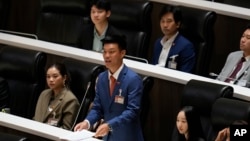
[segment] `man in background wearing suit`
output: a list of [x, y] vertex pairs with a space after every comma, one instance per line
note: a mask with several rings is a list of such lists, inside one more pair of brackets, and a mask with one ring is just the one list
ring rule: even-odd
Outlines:
[[[74, 131], [78, 131], [84, 129], [88, 129], [95, 123], [102, 118], [104, 119], [104, 123], [100, 125], [97, 129], [95, 136], [98, 137], [104, 137], [104, 141], [143, 141], [142, 131], [140, 125], [140, 120], [139, 115], [142, 92], [143, 87], [141, 77], [133, 71], [126, 66], [123, 62], [123, 58], [126, 53], [126, 42], [124, 37], [119, 35], [113, 35], [111, 36], [107, 36], [102, 40], [104, 49], [103, 56], [105, 64], [107, 70], [99, 75], [96, 85], [96, 95], [91, 109], [85, 120], [75, 126]], [[111, 84], [115, 84], [114, 89], [110, 88], [114, 85]], [[113, 76], [115, 83], [112, 83]]]
[[83, 28], [81, 33], [77, 41], [77, 46], [82, 49], [93, 50], [98, 52], [102, 52], [102, 44], [101, 39], [103, 39], [106, 35], [111, 34], [117, 34], [119, 31], [110, 24], [108, 20], [111, 14], [111, 3], [105, 0], [92, 0], [90, 3], [90, 15], [92, 23], [88, 25], [87, 25]]
[[226, 62], [223, 68], [217, 78], [218, 80], [227, 82], [238, 85], [246, 87], [250, 87], [250, 73], [249, 69], [250, 65], [250, 25], [247, 25], [247, 26], [240, 40], [240, 51], [236, 51], [229, 54], [227, 58]]
[[182, 15], [181, 10], [178, 6], [174, 6], [170, 5], [168, 6], [164, 6], [161, 11], [159, 15], [160, 21], [160, 25], [162, 32], [164, 36], [156, 40], [154, 47], [153, 57], [152, 60], [152, 64], [162, 67], [164, 67], [178, 70], [191, 73], [193, 70], [195, 63], [195, 53], [194, 49], [193, 44], [179, 33], [179, 29], [181, 25]]

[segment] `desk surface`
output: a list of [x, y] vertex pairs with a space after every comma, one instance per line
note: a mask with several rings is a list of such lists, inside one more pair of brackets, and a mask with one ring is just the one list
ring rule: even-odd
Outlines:
[[[41, 51], [45, 52], [49, 54], [53, 54], [57, 55], [71, 58], [79, 60], [86, 61], [97, 64], [102, 64], [103, 66], [103, 61], [102, 54], [97, 52], [86, 50], [80, 49], [73, 47], [58, 44], [49, 42], [22, 37], [19, 36], [2, 33], [0, 33], [0, 43], [10, 45], [21, 48], [29, 49], [34, 50]], [[178, 83], [182, 84], [186, 84], [189, 80], [194, 79], [215, 83], [221, 84], [230, 85], [234, 88], [234, 97], [250, 101], [250, 97], [249, 88], [247, 88], [231, 84], [200, 76], [183, 72], [165, 68], [159, 67], [156, 66], [135, 61], [126, 59], [124, 59], [124, 63], [129, 67], [136, 71], [138, 73], [146, 76], [150, 76], [161, 79]]]
[[250, 14], [249, 16], [250, 10], [250, 9], [236, 6], [225, 4], [214, 2], [203, 0], [149, 0], [149, 1], [161, 3], [165, 4], [182, 5], [188, 7], [190, 7], [200, 9], [209, 10], [214, 11], [219, 14], [233, 17], [245, 19], [250, 19]]
[[28, 119], [5, 113], [1, 112], [0, 113], [0, 125], [6, 127], [14, 129], [28, 133], [42, 137], [52, 140], [59, 140], [59, 137], [73, 133], [70, 131], [66, 130], [56, 127], [52, 126], [42, 123]]
[[[52, 140], [60, 140], [60, 137], [63, 137], [67, 135], [71, 135], [73, 132], [56, 127], [52, 126], [42, 123], [32, 120], [6, 113], [0, 112], [0, 126], [4, 126], [5, 127], [10, 128], [24, 132], [38, 136]], [[86, 141], [100, 141], [100, 140], [93, 138], [88, 138], [90, 139], [86, 139]]]
[[[103, 64], [103, 61], [102, 54], [97, 52], [86, 50], [80, 49], [73, 47], [57, 44], [49, 42], [22, 37], [3, 33], [0, 33], [0, 43], [11, 45], [17, 47], [46, 52], [46, 53], [50, 54], [53, 54], [61, 56], [73, 58], [79, 60], [86, 61], [98, 64]], [[124, 63], [129, 67], [136, 71], [138, 73], [143, 75], [150, 76], [161, 79], [178, 83], [182, 84], [186, 84], [189, 80], [194, 79], [211, 82], [214, 83], [230, 85], [235, 88], [234, 89], [235, 93], [234, 92], [234, 97], [250, 101], [250, 97], [249, 88], [242, 87], [215, 80], [208, 78], [196, 75], [170, 69], [160, 67], [135, 61], [126, 59], [124, 59]]]

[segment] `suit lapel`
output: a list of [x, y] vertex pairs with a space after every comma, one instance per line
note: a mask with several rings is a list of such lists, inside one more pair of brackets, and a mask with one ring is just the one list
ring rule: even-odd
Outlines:
[[44, 104], [41, 109], [43, 109], [39, 112], [41, 112], [41, 118], [42, 116], [41, 121], [44, 122], [47, 116], [48, 112], [48, 108], [52, 93], [50, 93], [52, 92], [48, 93], [44, 99], [43, 104], [44, 102]]
[[247, 61], [243, 68], [243, 69], [240, 70], [239, 75], [236, 76], [239, 76], [235, 79], [237, 80], [241, 78], [239, 77], [242, 77], [244, 75], [245, 71], [249, 69], [250, 65], [250, 61]]
[[229, 76], [230, 78], [230, 76], [237, 64], [241, 57], [240, 55], [236, 55], [232, 58], [234, 59], [229, 60], [228, 64], [229, 63], [230, 63], [225, 70], [225, 71], [221, 79], [221, 81], [225, 81]]
[[171, 46], [166, 60], [165, 67], [168, 68], [168, 66], [169, 58], [174, 55], [176, 55], [175, 52], [176, 54], [176, 49], [174, 49], [178, 47], [174, 47], [178, 45], [176, 43], [178, 42], [180, 35], [179, 33], [174, 40]]
[[46, 113], [44, 118], [44, 122], [48, 117], [48, 116], [57, 110], [60, 106], [62, 100], [66, 93], [66, 89], [64, 88], [61, 92], [55, 99], [52, 104], [53, 105], [50, 105], [52, 109], [51, 111], [48, 111], [48, 109], [46, 109]]
[[109, 107], [111, 106], [115, 99], [115, 96], [119, 94], [119, 90], [121, 87], [123, 81], [126, 76], [127, 71], [128, 69], [126, 65], [124, 65], [124, 66], [120, 73], [118, 77], [118, 79], [116, 83], [116, 85], [114, 89], [113, 95], [112, 95]]
[[106, 71], [105, 74], [104, 79], [101, 81], [103, 81], [103, 85], [105, 96], [106, 97], [108, 98], [106, 99], [110, 99], [110, 94], [109, 85], [110, 85], [108, 71]]

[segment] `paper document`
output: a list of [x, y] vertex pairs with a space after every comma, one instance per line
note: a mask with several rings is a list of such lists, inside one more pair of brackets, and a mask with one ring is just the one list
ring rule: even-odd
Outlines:
[[80, 130], [82, 131], [73, 132], [70, 134], [66, 135], [62, 137], [60, 137], [60, 140], [65, 141], [101, 141], [92, 137], [96, 134], [93, 132], [91, 132], [87, 130]]

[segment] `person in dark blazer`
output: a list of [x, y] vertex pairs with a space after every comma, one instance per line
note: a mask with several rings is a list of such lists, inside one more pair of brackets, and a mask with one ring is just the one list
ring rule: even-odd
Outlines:
[[69, 88], [69, 82], [70, 78], [68, 73], [64, 64], [60, 63], [56, 63], [52, 65], [47, 69], [47, 71], [46, 78], [49, 89], [44, 90], [39, 97], [36, 107], [35, 114], [33, 118], [35, 120], [41, 122], [46, 123], [53, 126], [59, 127], [64, 129], [71, 130], [72, 127], [78, 110], [80, 106], [78, 100]]
[[[244, 31], [240, 40], [240, 51], [231, 52], [228, 56], [225, 64], [218, 76], [217, 79], [218, 80], [227, 82], [241, 86], [248, 87], [250, 87], [250, 45], [250, 25], [249, 23]], [[234, 78], [232, 78], [232, 75], [231, 75], [235, 69], [238, 63], [243, 57], [245, 61], [243, 63], [241, 67]], [[228, 79], [232, 79], [228, 81], [227, 81]]]
[[168, 5], [163, 7], [159, 15], [160, 19], [160, 26], [162, 31], [164, 35], [163, 37], [157, 39], [154, 45], [153, 55], [152, 60], [152, 64], [162, 67], [164, 67], [181, 71], [185, 72], [192, 73], [193, 70], [195, 65], [195, 52], [193, 44], [187, 39], [179, 33], [179, 29], [181, 25], [182, 16], [181, 9], [177, 6]]
[[[140, 119], [139, 115], [140, 111], [140, 106], [143, 86], [141, 77], [123, 63], [123, 59], [126, 53], [126, 42], [123, 36], [117, 35], [110, 35], [112, 36], [107, 36], [102, 40], [104, 45], [103, 50], [104, 48], [103, 56], [105, 64], [107, 70], [99, 75], [97, 79], [96, 88], [96, 95], [91, 109], [84, 121], [79, 123], [75, 126], [74, 131], [78, 131], [84, 129], [89, 129], [91, 126], [102, 118], [105, 120], [97, 129], [95, 135], [97, 137], [102, 137], [106, 141], [144, 141], [140, 124]], [[110, 87], [112, 86], [112, 76], [116, 79], [115, 85], [113, 91]]]
[[91, 8], [90, 15], [92, 23], [85, 25], [77, 41], [77, 47], [82, 49], [93, 50], [98, 52], [102, 52], [102, 44], [101, 39], [103, 39], [106, 35], [111, 34], [115, 34], [119, 33], [119, 30], [114, 27], [110, 24], [108, 20], [111, 14], [111, 3], [105, 0], [92, 0], [90, 3]]

